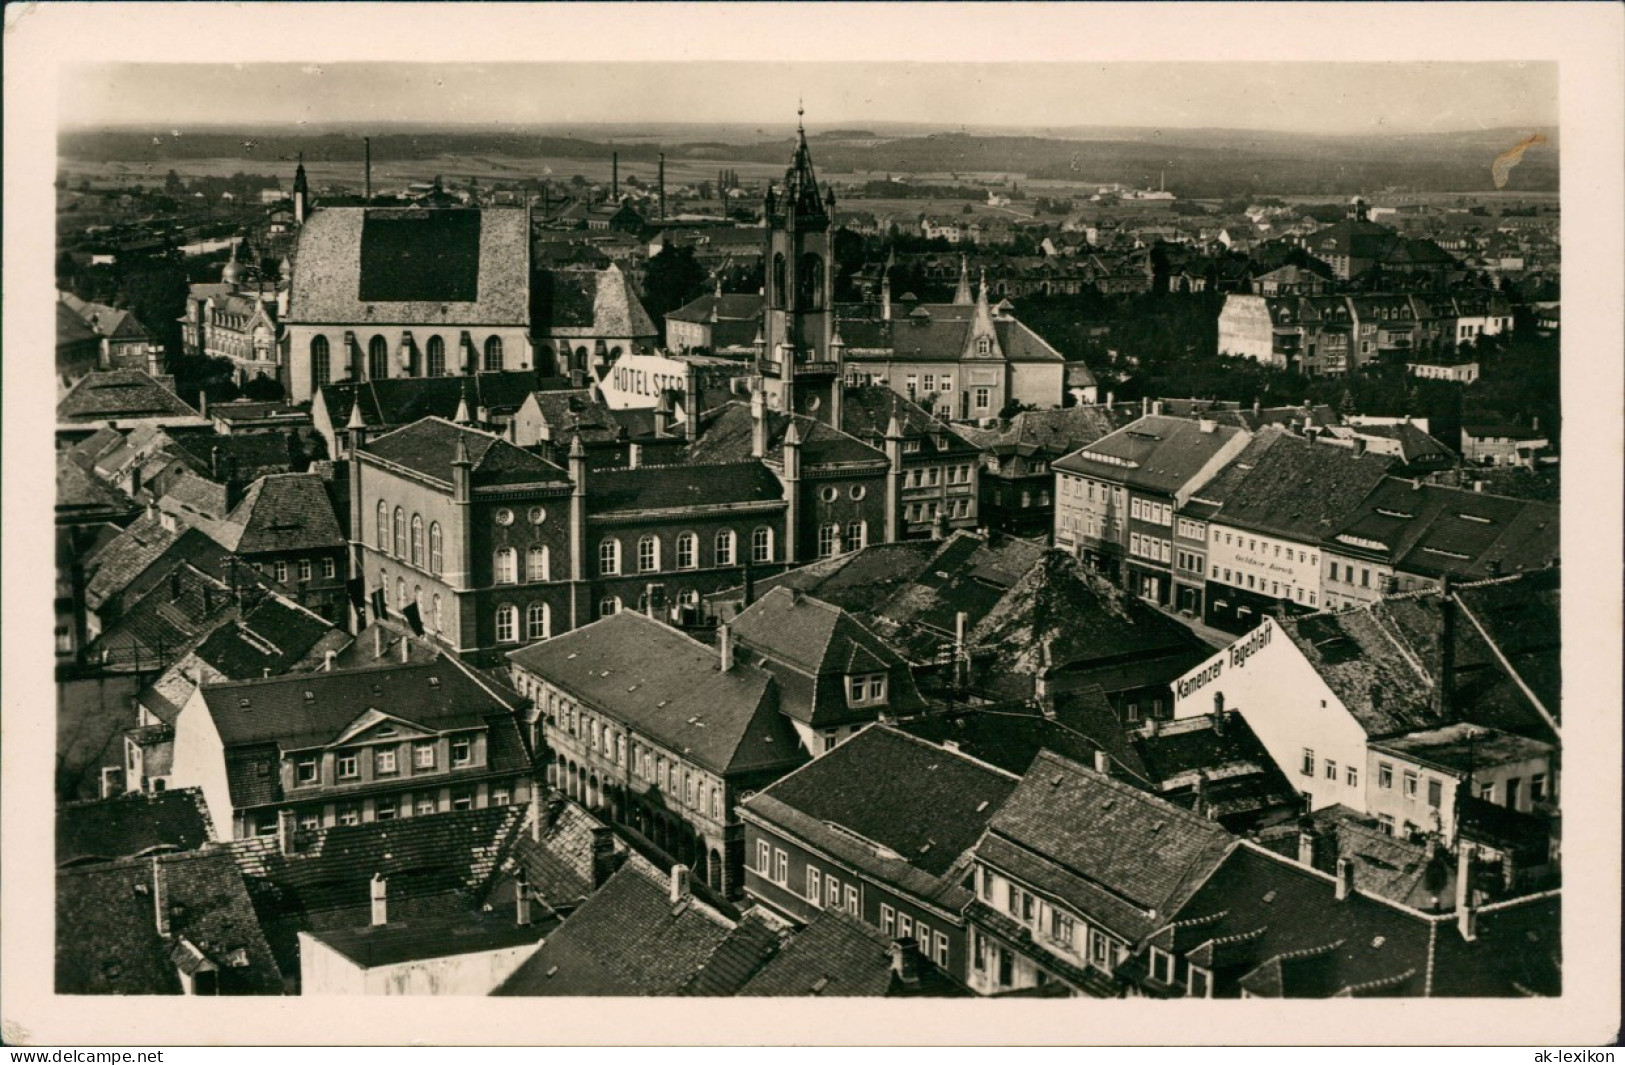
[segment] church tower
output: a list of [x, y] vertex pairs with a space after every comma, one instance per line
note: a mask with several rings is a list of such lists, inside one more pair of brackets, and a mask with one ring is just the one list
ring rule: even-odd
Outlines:
[[302, 226], [308, 217], [309, 207], [309, 196], [308, 181], [302, 158], [301, 151], [294, 179], [292, 192], [294, 220], [296, 225]]
[[757, 344], [757, 366], [770, 407], [808, 415], [832, 425], [838, 417], [843, 374], [834, 321], [832, 235], [835, 201], [833, 190], [821, 196], [810, 158], [805, 132], [798, 120], [798, 143], [781, 187], [769, 186], [765, 201], [765, 295], [762, 330]]

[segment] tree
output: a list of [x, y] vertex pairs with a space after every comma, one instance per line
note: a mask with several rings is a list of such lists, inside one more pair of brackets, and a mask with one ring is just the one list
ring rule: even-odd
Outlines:
[[242, 395], [248, 399], [261, 401], [274, 402], [282, 400], [285, 394], [282, 385], [277, 381], [260, 373], [242, 387]]
[[707, 275], [705, 269], [696, 261], [692, 247], [668, 245], [648, 261], [644, 279], [644, 308], [658, 325], [663, 342], [665, 332], [664, 315], [682, 306], [703, 293]]
[[172, 198], [184, 196], [186, 192], [185, 186], [175, 169], [170, 169], [166, 176], [164, 186], [164, 193]]

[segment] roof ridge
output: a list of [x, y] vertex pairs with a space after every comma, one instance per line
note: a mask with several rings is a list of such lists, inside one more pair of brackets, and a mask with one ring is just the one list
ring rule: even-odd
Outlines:
[[959, 750], [916, 736], [885, 721], [876, 721], [865, 727], [861, 732], [866, 732], [873, 728], [878, 728], [890, 734], [902, 737], [913, 743], [931, 750], [953, 756], [971, 764], [1017, 781], [1021, 779], [1020, 775], [991, 764]]

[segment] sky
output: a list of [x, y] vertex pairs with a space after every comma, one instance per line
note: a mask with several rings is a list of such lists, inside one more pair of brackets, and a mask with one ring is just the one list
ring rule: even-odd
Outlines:
[[61, 125], [352, 124], [395, 122], [440, 124], [701, 123], [782, 124], [793, 120], [798, 101], [804, 101], [810, 129], [887, 121], [973, 127], [1119, 126], [1173, 128], [1226, 128], [1319, 133], [1427, 132], [1557, 125], [1558, 76], [1556, 63], [1460, 62], [1330, 63], [889, 63], [603, 62], [584, 63], [396, 63], [86, 64], [63, 67], [59, 96]]

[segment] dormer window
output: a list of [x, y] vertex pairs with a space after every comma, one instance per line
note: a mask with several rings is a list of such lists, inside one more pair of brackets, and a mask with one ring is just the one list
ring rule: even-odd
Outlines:
[[465, 766], [470, 764], [472, 756], [472, 744], [470, 739], [466, 738], [453, 739], [450, 746], [451, 763], [453, 767]]
[[978, 338], [976, 345], [977, 354], [983, 356], [987, 356], [992, 354], [992, 338], [984, 336]]
[[359, 761], [356, 753], [352, 751], [338, 754], [335, 760], [336, 776], [341, 779], [359, 778]]
[[298, 785], [310, 785], [318, 782], [318, 764], [316, 759], [311, 758], [297, 760], [295, 772], [295, 780]]
[[885, 673], [853, 675], [847, 676], [848, 704], [852, 707], [882, 704], [886, 701], [886, 684], [887, 678]]

